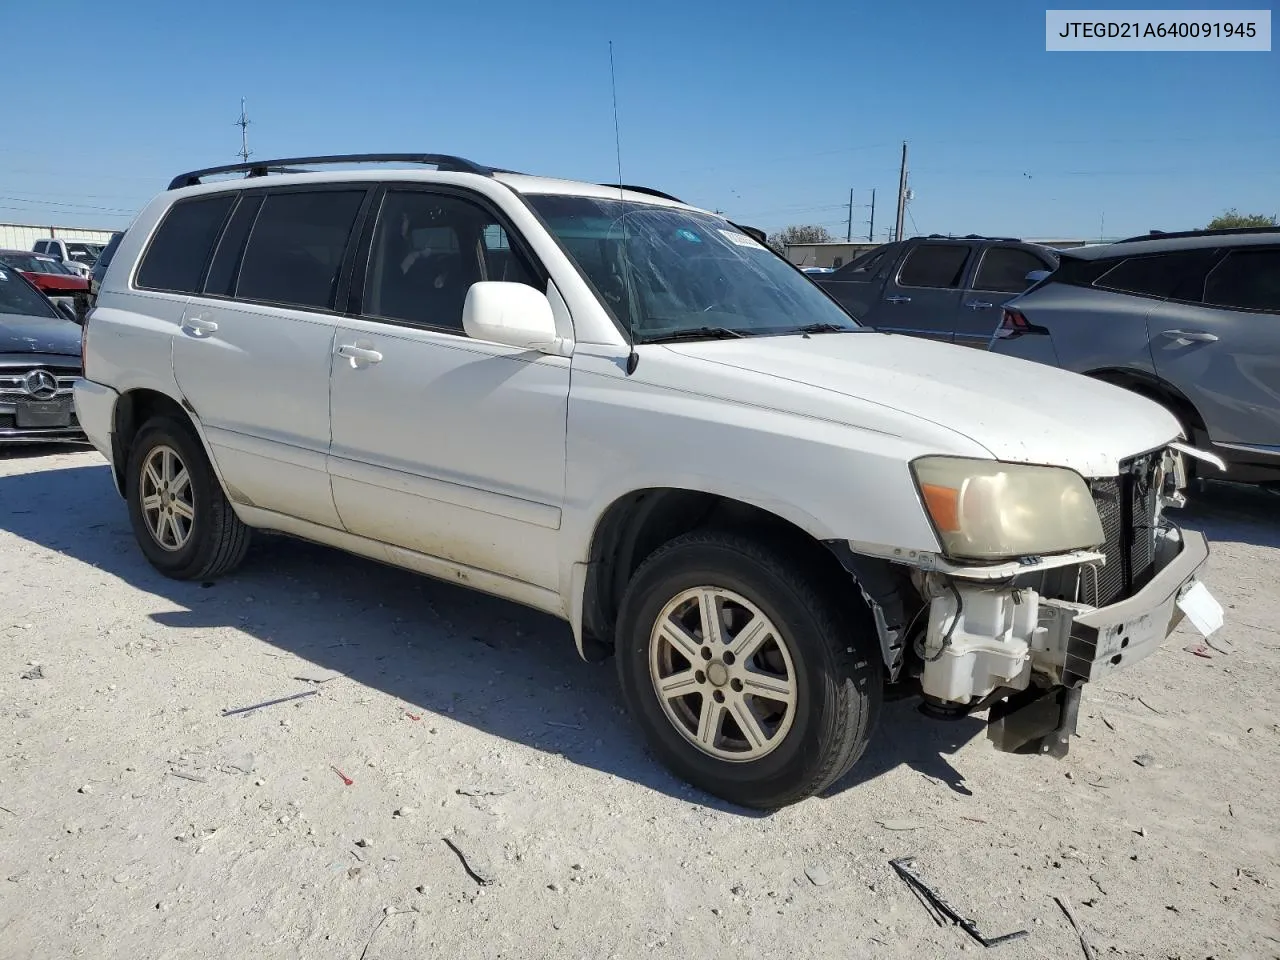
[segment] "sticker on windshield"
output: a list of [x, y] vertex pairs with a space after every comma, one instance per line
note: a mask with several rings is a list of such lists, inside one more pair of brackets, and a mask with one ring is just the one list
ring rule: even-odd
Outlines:
[[677, 236], [689, 242], [696, 243], [701, 243], [702, 239], [698, 234], [686, 228], [677, 229]]
[[730, 242], [739, 246], [761, 249], [760, 245], [752, 238], [746, 234], [734, 231], [720, 229], [719, 233]]
[[2, 270], [0, 270], [0, 281], [8, 281], [8, 277], [6, 273]]

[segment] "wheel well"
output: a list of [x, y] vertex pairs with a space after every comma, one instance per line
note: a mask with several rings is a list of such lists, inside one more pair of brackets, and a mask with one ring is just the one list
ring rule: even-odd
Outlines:
[[590, 642], [596, 655], [605, 655], [612, 650], [615, 621], [627, 585], [638, 566], [659, 547], [694, 529], [710, 528], [747, 533], [787, 553], [837, 590], [836, 595], [867, 611], [839, 560], [824, 544], [790, 522], [761, 508], [717, 495], [675, 488], [653, 488], [630, 493], [613, 502], [599, 521], [591, 545], [583, 606], [583, 650]]
[[140, 428], [155, 415], [167, 415], [190, 424], [190, 417], [181, 404], [164, 394], [154, 390], [139, 389], [123, 394], [115, 404], [112, 431], [112, 455], [117, 488], [124, 497], [124, 477], [132, 444]]
[[1176, 415], [1186, 429], [1194, 435], [1187, 438], [1194, 443], [1197, 439], [1196, 435], [1207, 437], [1207, 430], [1203, 419], [1191, 401], [1175, 387], [1158, 377], [1138, 371], [1119, 369], [1101, 369], [1086, 374], [1092, 377], [1139, 394], [1160, 404]]

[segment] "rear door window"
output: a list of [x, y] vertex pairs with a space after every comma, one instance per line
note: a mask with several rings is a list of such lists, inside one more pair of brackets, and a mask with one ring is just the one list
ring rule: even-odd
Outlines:
[[179, 201], [172, 206], [149, 243], [136, 276], [136, 286], [143, 289], [179, 293], [193, 293], [198, 290], [214, 245], [235, 200], [235, 194], [221, 194], [211, 197]]
[[268, 195], [254, 224], [243, 259], [235, 294], [237, 298], [307, 309], [333, 309], [341, 269], [366, 192], [366, 189], [290, 191]]
[[897, 281], [900, 286], [928, 288], [958, 288], [963, 280], [965, 267], [970, 251], [969, 245], [957, 244], [928, 243], [918, 246], [910, 252], [899, 271]]
[[1052, 270], [1052, 265], [1028, 250], [1020, 248], [994, 246], [987, 249], [983, 255], [972, 288], [976, 290], [1015, 294], [1023, 292], [1031, 285], [1026, 276], [1033, 271]]
[[1251, 249], [1233, 251], [1208, 274], [1204, 289], [1204, 304], [1235, 309], [1280, 314], [1280, 249]]
[[1174, 297], [1185, 291], [1195, 291], [1195, 300], [1203, 284], [1204, 272], [1217, 255], [1210, 249], [1179, 251], [1125, 259], [1107, 271], [1094, 282], [1094, 286], [1118, 292], [1163, 299]]

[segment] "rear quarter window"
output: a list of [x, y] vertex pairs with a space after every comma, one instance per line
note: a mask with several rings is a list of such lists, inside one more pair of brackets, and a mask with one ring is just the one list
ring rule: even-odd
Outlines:
[[221, 194], [211, 197], [178, 201], [169, 210], [149, 243], [136, 276], [136, 286], [143, 289], [179, 293], [194, 293], [198, 290], [215, 243], [235, 200], [235, 194]]

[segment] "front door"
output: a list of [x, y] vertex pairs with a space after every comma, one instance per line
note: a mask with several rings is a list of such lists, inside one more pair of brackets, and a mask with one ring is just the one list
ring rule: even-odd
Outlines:
[[1280, 456], [1280, 248], [1249, 247], [1233, 249], [1207, 273], [1201, 303], [1167, 302], [1148, 314], [1147, 322], [1156, 373], [1184, 393], [1201, 414], [1213, 442], [1263, 454]]
[[953, 340], [957, 313], [960, 308], [962, 286], [972, 248], [966, 243], [938, 241], [921, 243], [910, 250], [896, 274], [890, 277], [882, 292], [882, 302], [877, 305], [872, 326], [890, 332], [896, 332], [948, 342]]
[[982, 252], [980, 260], [962, 297], [956, 321], [955, 343], [985, 350], [1002, 319], [1002, 305], [1031, 286], [1026, 276], [1033, 271], [1053, 270], [1054, 266], [1048, 258], [1024, 247], [1004, 245], [991, 245]]
[[463, 330], [462, 311], [469, 285], [480, 280], [508, 280], [545, 289], [545, 284], [489, 202], [472, 195], [393, 187], [387, 191], [373, 231], [358, 315], [341, 320], [332, 358], [332, 443], [329, 467], [336, 506], [344, 526], [355, 534], [548, 589], [558, 589], [557, 537], [564, 491], [566, 426], [570, 359], [470, 339]]

